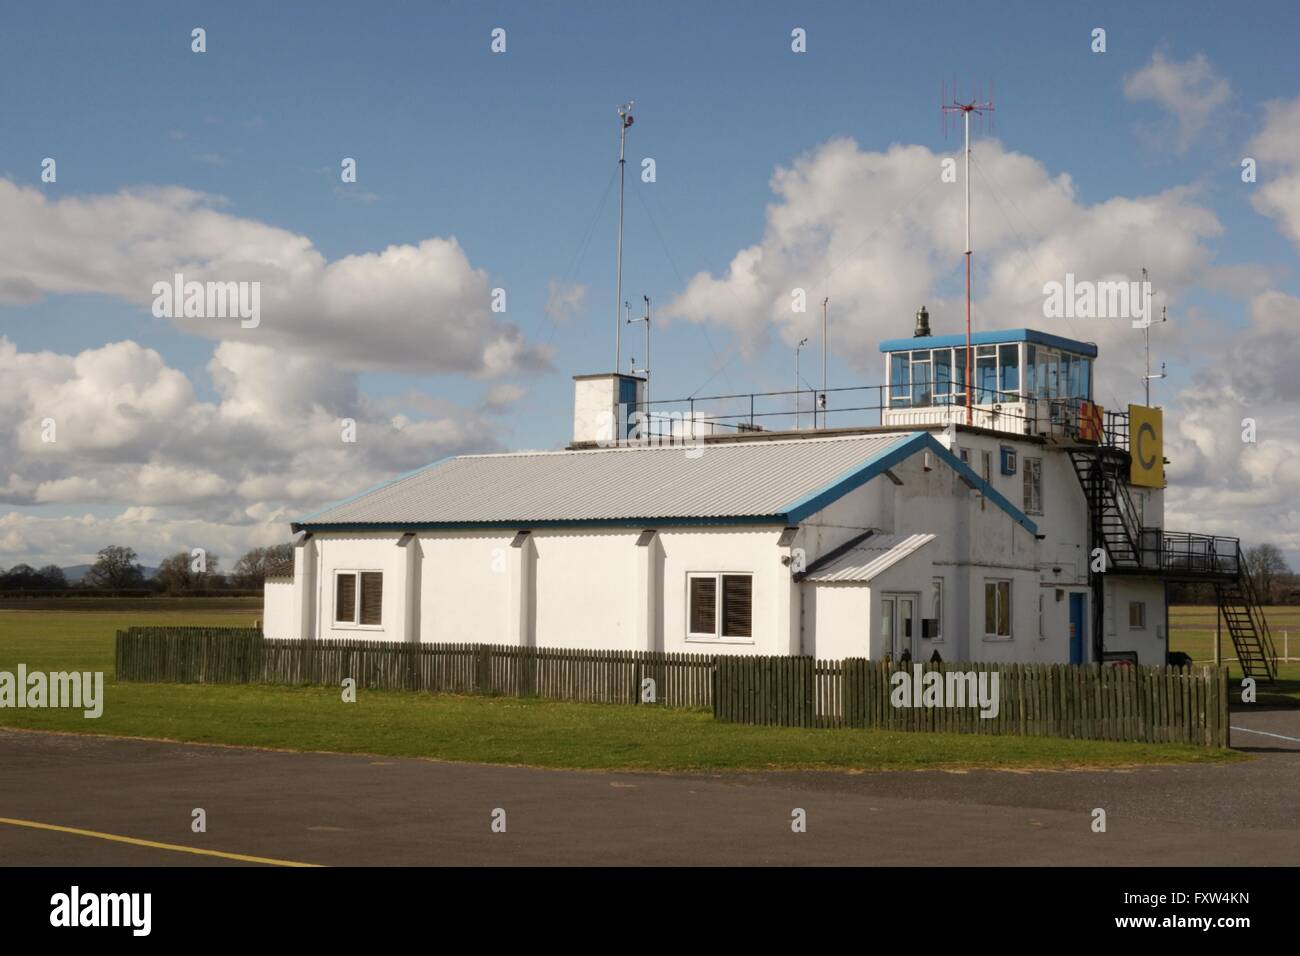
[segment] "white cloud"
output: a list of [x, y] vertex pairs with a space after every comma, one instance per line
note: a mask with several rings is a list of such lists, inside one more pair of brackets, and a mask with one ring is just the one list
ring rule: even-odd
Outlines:
[[50, 563], [64, 565], [93, 562], [96, 551], [109, 544], [119, 544], [133, 548], [145, 564], [156, 564], [161, 557], [200, 546], [221, 559], [221, 567], [229, 570], [241, 554], [253, 547], [281, 543], [286, 540], [286, 525], [283, 520], [262, 520], [254, 523], [240, 524], [190, 518], [176, 518], [149, 508], [129, 508], [116, 515], [105, 517], [89, 513], [72, 516], [44, 516], [16, 512], [0, 513], [0, 566], [8, 567], [21, 562], [39, 566]]
[[[498, 448], [491, 419], [445, 400], [429, 398], [415, 418], [359, 392], [355, 375], [342, 374], [331, 362], [241, 342], [219, 343], [207, 368], [218, 399], [200, 401], [190, 380], [153, 350], [125, 340], [72, 355], [24, 352], [0, 337], [0, 419], [13, 425], [0, 436], [0, 502], [16, 507], [47, 506], [35, 514], [13, 511], [0, 524], [0, 565], [74, 561], [108, 543], [125, 543], [153, 559], [185, 543], [227, 552], [288, 537], [288, 521], [340, 497], [447, 455]], [[50, 505], [62, 510], [82, 505], [125, 509], [117, 517], [50, 518]], [[356, 421], [356, 443], [343, 441], [344, 419]], [[44, 441], [47, 420], [53, 421], [55, 442]]]
[[[1278, 292], [1259, 294], [1251, 303], [1249, 326], [1178, 397], [1178, 409], [1166, 431], [1166, 455], [1170, 460], [1170, 485], [1166, 507], [1166, 526], [1237, 536], [1250, 543], [1269, 541], [1294, 555], [1300, 555], [1300, 379], [1294, 372], [1300, 365], [1300, 299]], [[1243, 420], [1255, 421], [1257, 442], [1243, 442]]]
[[[1231, 87], [1227, 80], [1220, 76], [1202, 52], [1184, 62], [1170, 59], [1157, 50], [1147, 65], [1125, 79], [1124, 92], [1130, 100], [1151, 102], [1167, 112], [1176, 127], [1176, 148], [1184, 152], [1206, 127], [1216, 112], [1231, 96]], [[1154, 142], [1166, 139], [1166, 130], [1156, 128], [1146, 134]]]
[[548, 283], [548, 296], [543, 311], [555, 324], [563, 323], [582, 315], [586, 306], [587, 287], [581, 283], [561, 283], [551, 279]]
[[378, 252], [349, 255], [330, 262], [304, 236], [220, 210], [221, 199], [176, 186], [52, 200], [40, 192], [0, 178], [0, 304], [29, 303], [48, 293], [100, 293], [150, 308], [155, 282], [170, 282], [175, 272], [195, 281], [256, 281], [261, 283], [261, 323], [245, 330], [237, 319], [172, 319], [181, 330], [205, 337], [250, 343], [330, 360], [348, 370], [377, 369], [422, 373], [456, 372], [487, 376], [546, 367], [546, 353], [523, 342], [517, 327], [492, 313], [488, 273], [472, 265], [454, 238], [429, 238], [416, 245], [395, 245]]
[[[916, 307], [927, 303], [936, 334], [964, 329], [964, 293], [961, 279], [964, 230], [961, 163], [956, 183], [940, 182], [942, 156], [920, 146], [894, 146], [884, 152], [862, 151], [853, 140], [837, 139], [822, 145], [774, 174], [764, 234], [758, 243], [738, 251], [722, 276], [699, 273], [664, 311], [665, 317], [718, 324], [735, 332], [747, 352], [753, 353], [774, 330], [787, 345], [818, 334], [821, 297], [829, 295], [834, 352], [878, 381], [880, 339], [910, 334]], [[1222, 232], [1217, 218], [1186, 188], [1135, 198], [1118, 197], [1090, 205], [1079, 202], [1069, 175], [1051, 175], [1037, 159], [1006, 150], [995, 139], [977, 145], [972, 202], [975, 290], [974, 324], [978, 328], [1034, 327], [1115, 347], [1100, 372], [1104, 388], [1128, 388], [1141, 373], [1129, 320], [1051, 320], [1043, 318], [1043, 283], [1064, 280], [1067, 272], [1081, 279], [1139, 278], [1142, 265], [1150, 268], [1155, 287], [1155, 311], [1201, 277], [1213, 257], [1204, 240]], [[792, 311], [791, 289], [805, 289], [807, 312]]]
[[527, 390], [520, 386], [510, 383], [502, 383], [492, 387], [484, 396], [481, 407], [486, 411], [495, 414], [499, 414], [507, 411], [521, 400], [527, 394]]
[[1257, 211], [1276, 220], [1279, 230], [1300, 250], [1300, 98], [1267, 104], [1264, 127], [1247, 146], [1246, 154], [1257, 161], [1258, 185], [1242, 187], [1254, 190], [1251, 201]]

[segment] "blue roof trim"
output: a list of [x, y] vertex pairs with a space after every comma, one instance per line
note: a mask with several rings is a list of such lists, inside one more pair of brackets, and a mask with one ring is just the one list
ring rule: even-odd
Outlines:
[[1037, 525], [968, 466], [927, 432], [917, 432], [841, 476], [827, 486], [786, 506], [786, 517], [791, 525], [797, 524], [844, 495], [878, 476], [888, 469], [922, 450], [931, 450], [956, 472], [965, 477], [990, 501], [1007, 513], [1014, 521], [1032, 534], [1037, 534]]
[[923, 446], [928, 434], [923, 432], [915, 432], [894, 443], [875, 456], [859, 464], [824, 487], [790, 503], [783, 510], [791, 525], [797, 524], [839, 498], [881, 474], [887, 469], [911, 456]]
[[334, 502], [303, 517], [291, 522], [291, 527], [295, 532], [311, 521], [312, 518], [359, 499], [372, 493], [393, 485], [415, 475], [433, 468], [447, 461], [454, 460], [454, 456], [449, 456], [381, 482], [343, 499]]
[[293, 531], [305, 530], [315, 532], [398, 532], [437, 530], [474, 530], [585, 527], [633, 527], [641, 530], [650, 527], [766, 524], [784, 528], [788, 521], [783, 513], [760, 515], [708, 517], [640, 517], [597, 519], [509, 520], [448, 522], [292, 523]]
[[926, 434], [929, 447], [933, 450], [958, 473], [965, 476], [985, 497], [1006, 512], [1014, 521], [1032, 534], [1037, 535], [1037, 525], [1024, 512], [1015, 506], [975, 472], [956, 455], [937, 441], [932, 435]]
[[[1071, 351], [1094, 358], [1098, 355], [1097, 345], [1027, 328], [1015, 329], [976, 332], [971, 335], [971, 345], [982, 345], [1005, 344], [1023, 341]], [[964, 347], [967, 341], [964, 334], [948, 335], [884, 340], [880, 343], [879, 350], [884, 353], [930, 348]]]

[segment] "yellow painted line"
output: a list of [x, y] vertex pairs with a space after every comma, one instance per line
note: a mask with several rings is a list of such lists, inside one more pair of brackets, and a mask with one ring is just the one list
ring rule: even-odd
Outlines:
[[17, 819], [0, 817], [0, 823], [16, 826], [71, 834], [139, 846], [220, 858], [244, 862], [293, 867], [316, 867], [320, 865], [315, 864], [225, 852], [216, 850], [166, 843], [71, 827]]

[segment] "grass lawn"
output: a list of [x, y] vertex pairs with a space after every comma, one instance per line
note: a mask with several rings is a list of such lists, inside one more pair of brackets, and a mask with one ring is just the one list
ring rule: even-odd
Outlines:
[[104, 715], [92, 721], [71, 710], [0, 710], [0, 725], [17, 727], [309, 750], [321, 750], [564, 768], [661, 770], [725, 770], [814, 768], [909, 769], [941, 767], [1050, 767], [1117, 766], [1157, 762], [1200, 762], [1236, 759], [1234, 752], [1196, 747], [1039, 738], [756, 727], [715, 722], [707, 712], [531, 700], [360, 690], [356, 704], [343, 704], [338, 689], [253, 686], [116, 684], [112, 679], [113, 631], [131, 624], [248, 625], [261, 613], [256, 607], [221, 610], [178, 607], [154, 611], [0, 611], [0, 670], [14, 670], [19, 662], [38, 670], [103, 670], [106, 674]]
[[[1300, 660], [1282, 662], [1285, 646], [1284, 633], [1289, 632], [1291, 658], [1300, 658], [1300, 606], [1277, 606], [1264, 609], [1279, 660], [1278, 681], [1272, 685], [1259, 685], [1257, 702], [1276, 706], [1300, 706]], [[1175, 606], [1170, 608], [1170, 650], [1187, 652], [1197, 662], [1213, 662], [1217, 609], [1212, 606]], [[1235, 651], [1225, 627], [1222, 638], [1222, 654], [1230, 669], [1230, 684], [1239, 688], [1242, 673], [1235, 660]]]

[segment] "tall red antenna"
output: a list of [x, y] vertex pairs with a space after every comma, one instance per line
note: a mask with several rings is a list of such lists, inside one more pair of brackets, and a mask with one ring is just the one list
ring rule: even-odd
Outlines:
[[965, 385], [966, 425], [972, 425], [972, 398], [971, 393], [972, 371], [971, 324], [971, 257], [970, 178], [970, 122], [972, 113], [979, 118], [994, 110], [992, 98], [982, 101], [975, 97], [968, 101], [960, 101], [955, 97], [956, 86], [954, 82], [954, 94], [950, 103], [946, 91], [941, 88], [941, 110], [945, 120], [948, 114], [961, 113], [964, 123], [965, 149], [965, 240], [966, 304], [966, 350]]

